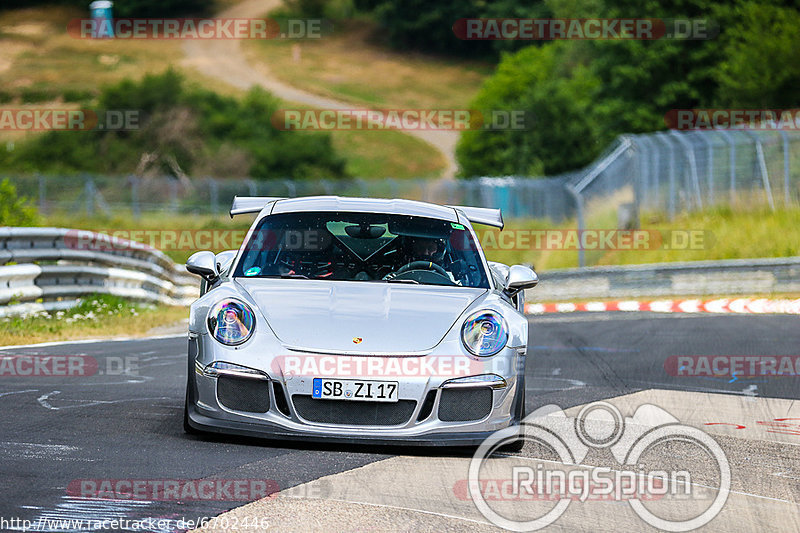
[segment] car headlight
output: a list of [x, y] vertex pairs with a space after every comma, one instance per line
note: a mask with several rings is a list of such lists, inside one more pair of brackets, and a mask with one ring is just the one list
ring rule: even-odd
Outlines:
[[215, 339], [223, 344], [231, 346], [242, 344], [252, 335], [255, 323], [255, 317], [253, 312], [247, 304], [233, 299], [226, 299], [219, 302], [211, 308], [207, 320], [208, 330]]
[[484, 310], [472, 314], [465, 322], [462, 327], [462, 341], [466, 349], [474, 355], [484, 357], [495, 355], [505, 347], [508, 339], [508, 331], [505, 320], [494, 311]]

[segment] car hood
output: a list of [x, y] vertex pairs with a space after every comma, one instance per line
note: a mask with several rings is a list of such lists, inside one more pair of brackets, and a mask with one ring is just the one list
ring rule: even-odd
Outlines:
[[247, 293], [258, 307], [274, 333], [285, 348], [325, 353], [344, 353], [359, 354], [424, 352], [432, 349], [441, 341], [458, 317], [477, 299], [487, 293], [488, 289], [358, 282], [279, 279], [252, 279], [236, 278], [236, 283]]

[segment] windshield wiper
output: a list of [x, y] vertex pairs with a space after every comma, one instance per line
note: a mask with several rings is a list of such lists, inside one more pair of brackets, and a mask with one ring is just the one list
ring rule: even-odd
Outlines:
[[421, 284], [417, 281], [412, 279], [373, 279], [371, 280], [364, 280], [362, 281], [373, 282], [394, 283], [417, 284]]
[[259, 276], [265, 278], [272, 278], [293, 279], [311, 279], [307, 276], [302, 274], [298, 274], [294, 273], [295, 274], [281, 274], [271, 275]]

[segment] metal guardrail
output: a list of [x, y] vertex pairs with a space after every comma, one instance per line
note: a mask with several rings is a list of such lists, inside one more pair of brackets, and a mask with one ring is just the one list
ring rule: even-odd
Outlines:
[[644, 296], [682, 296], [788, 293], [800, 293], [800, 257], [788, 258], [728, 260], [581, 268], [549, 271], [540, 273], [540, 284], [534, 289], [526, 292], [527, 302], [549, 302], [614, 298], [634, 298]]
[[76, 305], [80, 297], [94, 293], [112, 294], [141, 301], [173, 305], [188, 305], [199, 296], [199, 280], [187, 273], [183, 265], [177, 265], [163, 253], [136, 242], [118, 239], [111, 243], [106, 236], [89, 231], [32, 227], [28, 228], [2, 227], [0, 233], [0, 316], [8, 316], [44, 310], [49, 311], [64, 309]]

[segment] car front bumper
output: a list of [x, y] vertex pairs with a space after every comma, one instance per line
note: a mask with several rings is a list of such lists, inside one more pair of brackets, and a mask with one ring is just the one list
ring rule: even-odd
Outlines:
[[[190, 341], [189, 366], [191, 371], [187, 399], [187, 423], [197, 430], [275, 439], [351, 443], [397, 444], [402, 443], [432, 446], [475, 446], [494, 432], [517, 423], [519, 397], [524, 386], [517, 370], [507, 372], [501, 385], [491, 386], [483, 381], [473, 386], [462, 384], [455, 386], [447, 382], [464, 374], [391, 378], [399, 382], [399, 404], [384, 404], [347, 400], [310, 399], [314, 375], [287, 375], [264, 371], [260, 379], [243, 378], [243, 391], [260, 390], [269, 397], [269, 404], [255, 412], [241, 409], [229, 397], [220, 399], [219, 376], [210, 376], [202, 372], [203, 366], [218, 357], [208, 354], [196, 357], [204, 351]], [[524, 368], [524, 352], [508, 349], [504, 369]], [[367, 410], [366, 416], [354, 423], [350, 418], [350, 411]], [[485, 408], [474, 409], [474, 402], [481, 402]], [[317, 403], [320, 411], [329, 415], [317, 415]], [[402, 402], [404, 411], [397, 414]], [[378, 379], [371, 375], [362, 379]], [[381, 413], [390, 413], [384, 420]]]

